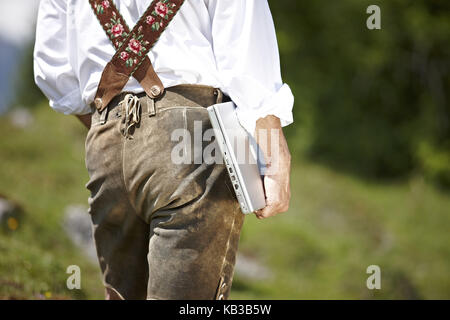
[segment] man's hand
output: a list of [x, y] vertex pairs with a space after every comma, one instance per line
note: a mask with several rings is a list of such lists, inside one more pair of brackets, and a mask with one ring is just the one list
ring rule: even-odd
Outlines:
[[[290, 198], [290, 173], [291, 157], [285, 137], [282, 130], [280, 120], [276, 117], [271, 115], [260, 119], [256, 122], [256, 129], [255, 136], [257, 141], [261, 148], [268, 163], [268, 171], [264, 178], [264, 185], [266, 196], [266, 207], [255, 212], [257, 218], [262, 219], [277, 215], [277, 214], [288, 211]], [[273, 138], [270, 130], [276, 130], [274, 136], [278, 138]]]

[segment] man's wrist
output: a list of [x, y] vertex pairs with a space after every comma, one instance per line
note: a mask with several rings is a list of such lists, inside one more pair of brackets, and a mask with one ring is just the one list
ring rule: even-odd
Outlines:
[[[280, 119], [277, 116], [273, 115], [267, 115], [267, 116], [263, 118], [259, 118], [256, 122], [256, 126], [255, 130], [257, 131], [260, 129], [264, 129], [268, 130], [273, 129], [281, 129], [281, 123]], [[257, 133], [258, 132], [254, 133], [257, 134]]]
[[258, 119], [256, 123], [255, 136], [258, 144], [264, 154], [266, 167], [265, 174], [273, 175], [274, 174], [284, 174], [285, 172], [289, 172], [290, 168], [291, 157], [286, 140], [283, 133], [280, 119], [272, 114], [265, 117]]

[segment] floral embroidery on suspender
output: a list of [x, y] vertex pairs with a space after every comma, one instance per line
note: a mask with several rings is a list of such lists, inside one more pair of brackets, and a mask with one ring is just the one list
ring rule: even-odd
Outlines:
[[[125, 21], [121, 21], [112, 7], [115, 5], [108, 0], [94, 0], [94, 8], [98, 16], [99, 15], [107, 14], [111, 10], [112, 17], [109, 22], [103, 25], [108, 35], [116, 48], [122, 50], [118, 54], [120, 58], [125, 64], [126, 68], [133, 68], [132, 73], [133, 73], [142, 61], [143, 60], [137, 57], [140, 57], [148, 51], [150, 43], [144, 39], [143, 29], [142, 25], [138, 28], [137, 33], [133, 32], [128, 40], [127, 45], [122, 49], [124, 42], [129, 36], [124, 25], [126, 26]], [[177, 5], [169, 0], [161, 0], [156, 3], [152, 12], [144, 18], [147, 25], [150, 25], [152, 32], [157, 32], [162, 28], [167, 25], [173, 16]]]
[[120, 48], [124, 40], [128, 37], [127, 29], [129, 32], [129, 28], [124, 20], [122, 22], [120, 15], [118, 18], [115, 10], [114, 3], [111, 4], [108, 0], [104, 0], [99, 3], [94, 2], [94, 10], [100, 15], [106, 14], [108, 9], [110, 8], [112, 16], [110, 19], [110, 23], [105, 23], [104, 26], [106, 32], [116, 49]]
[[120, 53], [120, 55], [121, 59], [125, 61], [127, 67], [131, 67], [135, 64], [139, 62], [137, 58], [130, 57], [133, 53], [141, 57], [143, 53], [147, 50], [146, 46], [148, 46], [150, 42], [143, 40], [144, 36], [142, 33], [142, 26], [138, 28], [138, 33], [137, 35], [133, 33], [132, 37], [133, 38], [129, 40], [128, 45], [125, 50]]
[[[120, 57], [125, 63], [128, 68], [132, 68], [132, 67], [139, 62], [135, 55], [140, 56], [148, 50], [147, 46], [149, 45], [149, 42], [143, 40], [144, 36], [142, 33], [144, 27], [140, 26], [138, 30], [138, 34], [133, 33], [131, 38], [128, 43], [128, 45], [125, 50], [120, 53]], [[175, 3], [170, 2], [170, 0], [162, 0], [157, 2], [154, 9], [152, 13], [145, 18], [146, 23], [151, 26], [151, 30], [155, 32], [159, 31], [160, 28], [164, 27], [164, 20], [170, 20], [174, 13], [173, 9], [177, 6]], [[133, 53], [136, 57], [132, 58]]]
[[169, 0], [160, 0], [156, 5], [154, 10], [151, 15], [147, 16], [146, 20], [147, 24], [151, 25], [153, 31], [158, 31], [160, 27], [163, 27], [164, 23], [165, 22], [161, 19], [160, 21], [157, 21], [157, 17], [160, 17], [166, 20], [169, 20], [169, 17], [174, 13], [172, 9], [176, 7], [176, 4], [169, 2]]
[[120, 16], [118, 19], [115, 12], [113, 12], [113, 17], [110, 19], [111, 23], [106, 23], [105, 25], [107, 29], [107, 33], [111, 36], [110, 37], [114, 39], [120, 37], [126, 38], [128, 35], [121, 21]]
[[108, 0], [104, 0], [99, 4], [95, 3], [95, 8], [98, 14], [103, 14], [109, 7], [110, 9], [110, 2]]

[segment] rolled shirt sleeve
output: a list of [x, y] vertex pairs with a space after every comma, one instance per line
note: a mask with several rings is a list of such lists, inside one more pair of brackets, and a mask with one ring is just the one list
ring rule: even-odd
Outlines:
[[37, 85], [49, 100], [51, 107], [57, 111], [66, 114], [86, 114], [91, 112], [90, 107], [83, 103], [79, 82], [70, 62], [67, 48], [66, 29], [66, 0], [41, 0], [39, 10], [36, 31], [36, 39], [34, 51], [34, 77]]
[[290, 87], [282, 82], [279, 53], [274, 24], [267, 0], [209, 0], [209, 9], [212, 21], [213, 47], [219, 76], [226, 92], [237, 105], [237, 114], [240, 122], [249, 133], [253, 134], [257, 119], [270, 115], [277, 116], [281, 121], [282, 126], [290, 125], [293, 121], [292, 108], [295, 101]]

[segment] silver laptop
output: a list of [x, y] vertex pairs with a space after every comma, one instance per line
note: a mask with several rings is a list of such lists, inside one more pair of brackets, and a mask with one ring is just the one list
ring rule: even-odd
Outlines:
[[209, 116], [219, 148], [221, 152], [242, 211], [245, 215], [266, 207], [262, 176], [259, 169], [265, 165], [261, 160], [260, 151], [255, 141], [240, 124], [235, 111], [236, 107], [233, 102], [225, 102], [227, 103], [216, 104], [207, 108]]

